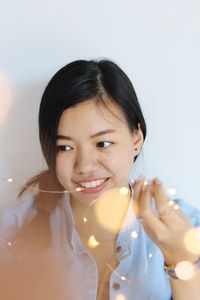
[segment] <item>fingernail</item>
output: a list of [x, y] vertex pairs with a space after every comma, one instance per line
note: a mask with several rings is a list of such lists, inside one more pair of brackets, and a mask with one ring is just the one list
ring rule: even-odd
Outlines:
[[147, 180], [146, 179], [143, 183], [142, 188], [142, 190], [146, 190], [145, 189], [148, 185], [149, 184]]

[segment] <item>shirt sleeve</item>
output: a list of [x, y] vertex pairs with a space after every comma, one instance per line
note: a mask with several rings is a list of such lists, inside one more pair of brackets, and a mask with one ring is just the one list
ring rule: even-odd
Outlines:
[[4, 209], [0, 213], [0, 245], [2, 245], [9, 242], [9, 238], [11, 238], [23, 225], [31, 220], [37, 214], [36, 210], [33, 205], [33, 199], [34, 198], [30, 197], [29, 198], [21, 200], [17, 199], [15, 203], [13, 203], [6, 208]]

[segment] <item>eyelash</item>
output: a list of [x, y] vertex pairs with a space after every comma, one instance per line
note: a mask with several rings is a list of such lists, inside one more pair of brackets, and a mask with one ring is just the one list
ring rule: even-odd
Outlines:
[[[71, 150], [66, 150], [66, 147], [71, 147], [67, 145], [57, 145], [57, 151], [65, 152], [69, 152]], [[111, 144], [107, 147], [99, 147], [102, 148], [107, 149], [108, 148], [113, 144], [115, 144], [113, 142], [105, 141], [99, 141], [101, 142], [97, 143], [97, 145], [103, 143], [107, 143]]]

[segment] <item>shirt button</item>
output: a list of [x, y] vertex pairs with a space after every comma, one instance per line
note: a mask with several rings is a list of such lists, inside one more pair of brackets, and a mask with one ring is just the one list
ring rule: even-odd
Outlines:
[[113, 289], [117, 290], [120, 289], [120, 284], [118, 283], [113, 283], [113, 287], [112, 285]]
[[122, 248], [123, 247], [119, 246], [116, 248], [116, 252], [119, 253], [121, 252]]

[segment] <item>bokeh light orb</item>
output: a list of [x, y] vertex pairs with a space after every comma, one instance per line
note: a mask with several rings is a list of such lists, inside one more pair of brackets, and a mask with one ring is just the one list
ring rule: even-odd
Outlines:
[[190, 262], [186, 261], [182, 261], [177, 264], [175, 268], [175, 272], [178, 278], [182, 280], [189, 280], [193, 278], [195, 272], [195, 268], [193, 264]]
[[176, 189], [172, 187], [171, 187], [167, 189], [167, 193], [172, 196], [176, 195]]
[[89, 248], [95, 248], [100, 244], [96, 239], [94, 235], [93, 235], [89, 237], [87, 244]]
[[121, 294], [118, 294], [115, 299], [116, 300], [126, 300], [126, 299], [125, 295]]
[[130, 201], [130, 190], [128, 194], [121, 193], [121, 188], [115, 188], [107, 191], [106, 191], [100, 195], [95, 203], [94, 208], [94, 212], [98, 221], [100, 225], [108, 230], [113, 232], [117, 232], [121, 229], [124, 219], [126, 215], [127, 211]]
[[11, 107], [12, 101], [11, 90], [9, 86], [8, 80], [3, 73], [0, 73], [0, 124], [2, 124], [7, 116], [8, 113]]
[[196, 254], [200, 254], [200, 227], [195, 227], [197, 228], [192, 228], [188, 230], [187, 231], [184, 237], [184, 243], [186, 247], [191, 253]]
[[119, 191], [121, 194], [122, 195], [128, 195], [129, 193], [129, 189], [126, 187], [121, 187]]

